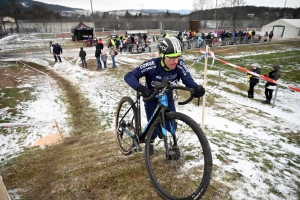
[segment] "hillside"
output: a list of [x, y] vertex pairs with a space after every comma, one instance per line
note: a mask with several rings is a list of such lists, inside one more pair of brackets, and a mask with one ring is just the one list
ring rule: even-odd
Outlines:
[[[33, 5], [42, 5], [46, 7], [47, 9], [55, 12], [58, 11], [67, 11], [80, 10], [84, 10], [80, 8], [74, 8], [70, 7], [62, 6], [55, 4], [49, 4], [36, 1], [32, 0], [17, 0], [18, 4], [19, 2], [20, 8], [21, 10], [26, 11], [31, 9]], [[6, 9], [10, 8], [10, 4], [8, 0], [0, 0], [0, 11], [6, 11]]]

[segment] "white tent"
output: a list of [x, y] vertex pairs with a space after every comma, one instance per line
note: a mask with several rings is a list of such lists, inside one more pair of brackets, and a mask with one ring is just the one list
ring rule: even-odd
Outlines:
[[283, 38], [295, 38], [300, 37], [300, 19], [279, 19], [262, 27], [261, 32], [261, 34], [265, 34], [266, 32], [270, 33], [270, 31], [273, 31], [274, 37]]

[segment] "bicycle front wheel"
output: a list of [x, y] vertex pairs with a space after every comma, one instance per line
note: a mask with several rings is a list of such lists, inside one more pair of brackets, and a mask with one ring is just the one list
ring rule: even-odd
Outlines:
[[[145, 156], [147, 171], [151, 181], [158, 193], [165, 199], [200, 199], [205, 193], [209, 185], [212, 171], [212, 157], [210, 147], [207, 139], [199, 125], [191, 118], [182, 113], [174, 112], [170, 112], [165, 114], [167, 136], [162, 135], [161, 120], [159, 117], [151, 127], [147, 134], [147, 138], [145, 150]], [[151, 146], [154, 142], [154, 151]], [[163, 136], [163, 140], [158, 138], [162, 136]]]
[[[117, 139], [117, 143], [120, 150], [124, 155], [129, 155], [133, 152], [132, 151], [133, 138], [136, 131], [136, 121], [137, 109], [133, 101], [130, 97], [123, 97], [120, 101], [118, 105], [116, 113], [115, 126], [115, 130]], [[131, 136], [127, 133], [125, 132], [130, 132]]]

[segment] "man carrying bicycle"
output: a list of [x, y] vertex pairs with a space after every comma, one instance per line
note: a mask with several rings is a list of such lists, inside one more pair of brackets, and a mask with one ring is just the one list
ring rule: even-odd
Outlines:
[[[162, 81], [166, 77], [168, 77], [171, 83], [176, 85], [180, 79], [186, 87], [193, 88], [194, 92], [194, 97], [198, 98], [203, 96], [205, 94], [205, 90], [202, 85], [198, 85], [193, 79], [184, 61], [180, 57], [182, 53], [182, 47], [180, 42], [177, 38], [173, 37], [167, 37], [169, 38], [164, 38], [162, 42], [160, 42], [159, 47], [160, 57], [151, 59], [145, 62], [141, 65], [125, 75], [124, 79], [128, 85], [137, 91], [141, 93], [144, 98], [149, 97], [153, 93], [154, 89], [151, 81]], [[149, 101], [145, 102], [145, 108], [148, 121], [154, 112], [155, 108], [156, 108], [158, 103], [157, 98]], [[172, 90], [167, 92], [168, 99], [168, 103], [170, 111], [176, 111]], [[140, 77], [145, 77], [146, 81], [146, 86], [142, 85], [139, 81]], [[153, 145], [151, 150], [153, 152]]]

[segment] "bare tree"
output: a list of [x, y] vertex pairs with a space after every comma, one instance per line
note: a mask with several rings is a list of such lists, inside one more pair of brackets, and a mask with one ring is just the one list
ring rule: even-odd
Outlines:
[[239, 9], [240, 7], [245, 5], [245, 0], [232, 0], [232, 7], [236, 7], [233, 10], [232, 14], [232, 18], [233, 22], [234, 31], [236, 30], [237, 22], [238, 18], [239, 19], [240, 9]]
[[15, 21], [17, 28], [16, 26], [16, 30], [19, 34], [19, 28], [18, 19], [18, 15], [21, 13], [20, 8], [20, 3], [16, 0], [9, 0], [9, 3], [11, 7], [11, 11], [13, 16], [15, 20]]
[[210, 0], [194, 0], [193, 5], [194, 10], [201, 10], [212, 9], [213, 7], [213, 2]]
[[221, 0], [217, 7], [221, 8], [228, 7], [233, 7], [233, 0]]

